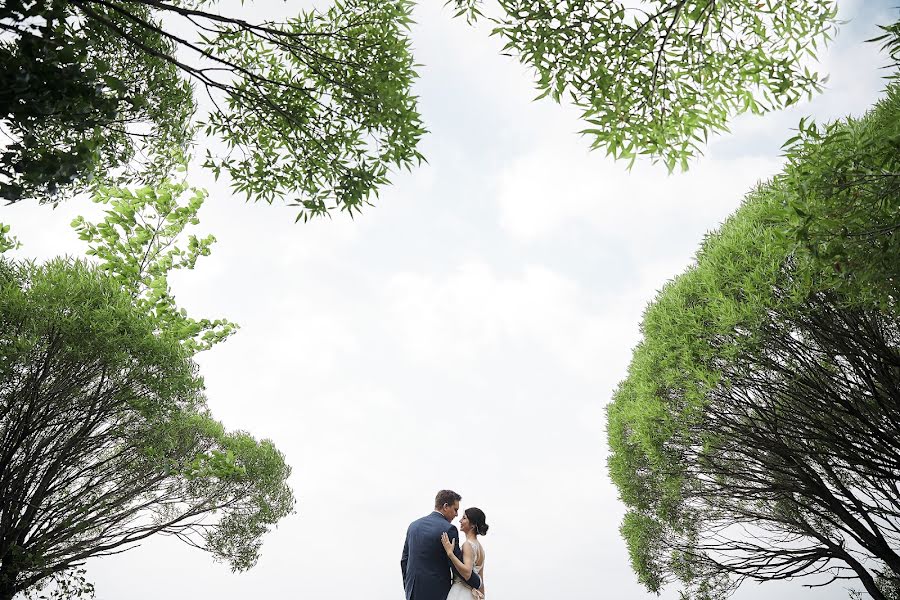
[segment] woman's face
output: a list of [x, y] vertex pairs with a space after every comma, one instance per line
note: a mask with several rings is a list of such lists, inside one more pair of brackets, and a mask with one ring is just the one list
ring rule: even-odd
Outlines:
[[460, 522], [460, 530], [466, 534], [471, 528], [471, 524], [466, 514], [464, 512]]

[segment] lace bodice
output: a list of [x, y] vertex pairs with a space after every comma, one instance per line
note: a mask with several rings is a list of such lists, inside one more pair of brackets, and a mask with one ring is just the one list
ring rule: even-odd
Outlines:
[[474, 572], [480, 574], [481, 565], [478, 564], [479, 562], [481, 550], [479, 543], [474, 541], [467, 541], [472, 547], [474, 552], [473, 567]]
[[[470, 544], [473, 550], [474, 555], [473, 562], [473, 570], [475, 573], [480, 575], [481, 567], [484, 565], [478, 565], [481, 557], [481, 548], [479, 542], [469, 541], [464, 542]], [[465, 583], [457, 573], [454, 577], [454, 583], [458, 582]]]

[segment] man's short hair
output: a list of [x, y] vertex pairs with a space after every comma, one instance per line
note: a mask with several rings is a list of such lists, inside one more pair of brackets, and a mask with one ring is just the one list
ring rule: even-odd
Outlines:
[[451, 506], [456, 502], [460, 501], [462, 497], [452, 490], [440, 490], [435, 497], [435, 509], [441, 509], [446, 504]]

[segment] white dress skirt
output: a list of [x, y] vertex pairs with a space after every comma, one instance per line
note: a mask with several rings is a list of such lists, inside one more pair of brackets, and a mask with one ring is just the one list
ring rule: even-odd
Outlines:
[[[447, 600], [473, 600], [473, 588], [468, 585], [457, 575], [454, 578], [452, 586], [447, 596]], [[473, 568], [474, 572], [480, 574], [481, 567], [478, 564], [480, 553], [480, 545], [476, 542], [466, 541], [472, 546], [474, 553], [474, 561]]]

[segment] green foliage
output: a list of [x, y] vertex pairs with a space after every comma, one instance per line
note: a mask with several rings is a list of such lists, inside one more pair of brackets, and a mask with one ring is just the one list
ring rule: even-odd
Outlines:
[[445, 6], [453, 5], [454, 18], [465, 17], [467, 22], [471, 25], [475, 23], [480, 18], [484, 16], [481, 9], [481, 0], [446, 0]]
[[638, 574], [639, 582], [649, 590], [658, 593], [662, 588], [664, 581], [664, 572], [657, 563], [657, 558], [661, 553], [662, 528], [657, 520], [636, 512], [629, 512], [623, 520], [620, 530], [623, 537], [629, 541], [628, 547], [632, 569]]
[[[689, 159], [698, 154], [710, 134], [727, 130], [727, 120], [746, 111], [759, 114], [791, 105], [803, 97], [819, 91], [824, 80], [804, 64], [833, 33], [836, 6], [832, 0], [711, 2], [707, 0], [654, 0], [636, 8], [623, 2], [598, 2], [594, 0], [499, 0], [501, 14], [492, 20], [496, 26], [493, 33], [506, 39], [505, 50], [515, 52], [523, 63], [536, 69], [539, 98], [568, 99], [581, 109], [588, 126], [581, 132], [593, 139], [592, 148], [603, 147], [610, 156], [632, 160], [643, 154], [664, 162], [669, 169], [687, 169]], [[475, 0], [454, 0], [458, 13], [471, 19], [480, 3]]]
[[897, 301], [900, 296], [900, 263], [896, 259], [900, 251], [900, 87], [890, 85], [884, 98], [864, 117], [820, 125], [805, 120], [801, 121], [798, 134], [785, 144], [788, 167], [781, 178], [792, 196], [785, 215], [792, 235], [805, 246], [836, 288], [852, 288], [851, 296], [867, 303], [876, 302], [886, 310], [898, 311]]
[[[281, 22], [252, 22], [215, 9], [217, 1], [81, 0], [28, 3], [15, 0], [0, 8], [10, 36], [0, 47], [0, 105], [2, 121], [15, 140], [0, 157], [0, 196], [14, 202], [30, 196], [53, 202], [95, 186], [159, 182], [173, 165], [185, 159], [199, 124], [208, 137], [203, 163], [217, 175], [226, 174], [235, 190], [253, 201], [285, 201], [299, 208], [297, 220], [342, 210], [354, 215], [373, 200], [394, 169], [411, 168], [424, 159], [416, 148], [425, 131], [411, 87], [416, 75], [408, 37], [412, 0], [340, 0], [327, 10], [309, 9]], [[823, 80], [803, 64], [831, 36], [835, 11], [833, 0], [716, 3], [703, 0], [656, 0], [645, 11], [618, 2], [501, 0], [494, 33], [506, 39], [506, 48], [536, 70], [541, 97], [566, 98], [582, 109], [587, 126], [582, 133], [613, 156], [632, 160], [643, 154], [664, 162], [669, 169], [685, 168], [711, 134], [725, 130], [729, 118], [746, 111], [760, 113], [789, 105], [819, 89]], [[448, 0], [457, 16], [472, 22], [483, 17], [480, 0]], [[203, 87], [214, 107], [195, 124], [192, 84]]]
[[[11, 25], [5, 29], [18, 35], [5, 37], [0, 47], [0, 121], [14, 140], [0, 155], [0, 198], [13, 202], [33, 196], [44, 202], [56, 202], [97, 183], [158, 180], [185, 153], [192, 134], [190, 121], [195, 109], [191, 87], [179, 77], [177, 67], [164, 57], [175, 52], [172, 42], [152, 29], [138, 27], [111, 5], [93, 4], [91, 18], [78, 18], [71, 3], [55, 0], [47, 2], [25, 2], [13, 0], [0, 6], [0, 19]], [[147, 6], [136, 4], [132, 8], [139, 17], [158, 27]], [[123, 34], [133, 38], [134, 43], [125, 43]], [[45, 21], [37, 27], [26, 23]]]
[[169, 533], [230, 563], [235, 570], [249, 569], [256, 561], [264, 532], [293, 510], [293, 497], [286, 481], [290, 471], [281, 454], [269, 441], [258, 442], [243, 432], [228, 432], [209, 415], [190, 350], [175, 336], [170, 336], [116, 279], [83, 262], [57, 259], [42, 265], [0, 260], [0, 453], [0, 494], [4, 499], [0, 524], [0, 596], [9, 597], [60, 576], [89, 558], [127, 549], [136, 541], [157, 533]]
[[[297, 219], [326, 214], [337, 208], [354, 214], [373, 199], [393, 168], [410, 168], [423, 159], [415, 147], [425, 131], [410, 87], [416, 76], [407, 35], [410, 22], [411, 0], [341, 0], [326, 11], [306, 10], [283, 22], [251, 22], [214, 9], [216, 2], [149, 0], [127, 1], [83, 0], [28, 3], [16, 0], [0, 8], [0, 15], [13, 35], [0, 46], [0, 112], [15, 141], [0, 158], [0, 196], [14, 202], [30, 196], [54, 202], [88, 187], [158, 182], [187, 154], [198, 124], [211, 138], [205, 150], [205, 163], [217, 176], [226, 171], [235, 190], [254, 200], [284, 200], [301, 208]], [[211, 112], [192, 124], [195, 105], [191, 83], [203, 86], [213, 105]], [[47, 22], [36, 30], [28, 24], [38, 17]]]
[[297, 17], [277, 26], [280, 35], [297, 40], [296, 45], [278, 46], [238, 26], [222, 27], [203, 44], [207, 51], [228, 60], [242, 77], [228, 92], [228, 111], [212, 112], [205, 131], [221, 137], [234, 151], [220, 158], [208, 151], [206, 165], [218, 173], [222, 168], [228, 170], [236, 190], [253, 199], [272, 200], [286, 197], [301, 209], [297, 219], [324, 214], [333, 209], [358, 212], [387, 180], [390, 167], [410, 167], [424, 158], [415, 148], [424, 131], [410, 88], [415, 76], [407, 32], [412, 4], [410, 0], [343, 0], [323, 13], [315, 10], [301, 12]]
[[893, 73], [888, 76], [892, 79], [898, 79], [898, 73], [896, 69], [900, 64], [900, 21], [897, 22], [886, 26], [879, 26], [883, 33], [867, 41], [876, 43], [881, 41], [882, 45], [882, 50], [887, 52], [891, 59], [892, 64], [888, 68], [893, 69]]
[[180, 341], [192, 352], [203, 351], [224, 340], [236, 330], [236, 325], [224, 319], [194, 319], [187, 316], [186, 311], [177, 306], [168, 282], [169, 273], [174, 270], [193, 269], [199, 257], [209, 255], [211, 246], [215, 241], [214, 236], [183, 235], [186, 228], [199, 222], [197, 214], [207, 195], [204, 190], [189, 187], [186, 183], [166, 180], [156, 186], [146, 186], [133, 191], [127, 188], [100, 188], [94, 197], [95, 202], [109, 205], [105, 219], [95, 225], [78, 216], [71, 224], [81, 239], [89, 244], [88, 255], [98, 257], [101, 268], [131, 296], [136, 306], [156, 318], [158, 329]]
[[95, 587], [86, 577], [86, 571], [82, 568], [74, 568], [69, 570], [56, 573], [25, 591], [25, 597], [29, 600], [71, 600], [77, 598], [93, 599], [95, 595]]
[[[634, 351], [627, 378], [620, 384], [607, 411], [610, 475], [628, 509], [622, 529], [638, 579], [651, 591], [658, 592], [670, 581], [681, 582], [684, 598], [722, 598], [745, 578], [778, 579], [825, 571], [859, 578], [873, 598], [883, 598], [866, 561], [891, 561], [896, 556], [874, 541], [896, 528], [897, 505], [890, 489], [900, 472], [895, 445], [900, 419], [896, 364], [900, 358], [897, 289], [899, 261], [897, 176], [900, 88], [892, 83], [884, 99], [866, 116], [820, 127], [802, 122], [799, 136], [788, 142], [788, 163], [782, 175], [750, 192], [739, 210], [701, 244], [695, 265], [666, 285], [645, 312], [641, 328], [643, 338]], [[861, 562], [842, 550], [851, 543], [860, 545]], [[877, 431], [887, 431], [886, 445], [879, 442]]]
[[20, 243], [16, 237], [10, 235], [10, 226], [0, 223], [0, 254], [12, 249], [20, 248]]

